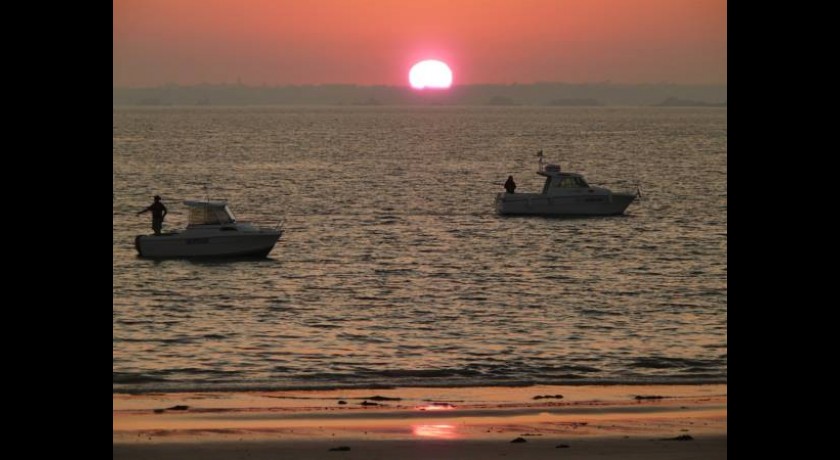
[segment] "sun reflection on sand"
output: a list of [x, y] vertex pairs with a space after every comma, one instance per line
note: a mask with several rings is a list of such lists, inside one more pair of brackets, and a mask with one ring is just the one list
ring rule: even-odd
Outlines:
[[412, 431], [415, 436], [422, 437], [428, 437], [438, 439], [445, 439], [449, 440], [461, 437], [457, 431], [455, 425], [447, 424], [441, 424], [427, 425], [412, 425]]

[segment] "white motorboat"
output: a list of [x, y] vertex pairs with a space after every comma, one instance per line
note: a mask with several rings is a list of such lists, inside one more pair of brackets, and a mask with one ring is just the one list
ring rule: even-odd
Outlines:
[[613, 192], [607, 188], [590, 186], [579, 173], [561, 172], [560, 166], [555, 164], [545, 164], [541, 163], [537, 174], [546, 177], [542, 193], [512, 193], [506, 192], [498, 193], [495, 199], [496, 211], [502, 215], [584, 216], [602, 216], [623, 214], [626, 209], [637, 197], [637, 192]]
[[182, 258], [205, 257], [209, 258], [228, 257], [266, 257], [284, 232], [281, 228], [260, 228], [246, 222], [237, 222], [233, 214], [225, 201], [183, 201], [189, 209], [189, 221], [187, 229], [154, 235], [140, 235], [135, 238], [135, 246], [140, 257], [149, 258]]

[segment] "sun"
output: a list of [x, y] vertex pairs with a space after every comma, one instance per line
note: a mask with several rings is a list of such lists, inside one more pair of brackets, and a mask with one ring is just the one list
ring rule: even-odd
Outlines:
[[416, 89], [446, 89], [450, 87], [452, 83], [452, 72], [447, 64], [438, 60], [424, 60], [413, 65], [409, 73], [409, 81], [411, 86]]

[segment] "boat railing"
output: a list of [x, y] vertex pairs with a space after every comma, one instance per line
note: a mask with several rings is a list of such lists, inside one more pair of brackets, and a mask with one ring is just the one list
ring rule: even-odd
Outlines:
[[621, 189], [625, 189], [629, 190], [631, 189], [635, 190], [640, 185], [638, 181], [615, 179], [617, 180], [613, 180], [603, 181], [600, 180], [596, 183], [590, 183], [590, 185], [604, 186], [612, 188], [615, 187]]
[[637, 199], [641, 202], [642, 196], [641, 183], [638, 181], [626, 180], [622, 180], [605, 181], [599, 181], [599, 183], [595, 184], [590, 183], [589, 185], [607, 188], [614, 193], [635, 193]]
[[243, 223], [247, 223], [253, 226], [259, 228], [266, 228], [271, 229], [277, 231], [285, 231], [285, 218], [280, 218], [275, 220], [257, 220], [237, 221]]

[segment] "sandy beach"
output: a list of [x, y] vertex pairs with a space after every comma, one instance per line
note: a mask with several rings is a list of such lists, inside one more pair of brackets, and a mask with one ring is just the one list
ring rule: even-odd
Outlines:
[[114, 459], [168, 458], [241, 459], [335, 459], [392, 459], [569, 458], [726, 459], [726, 385], [603, 386], [547, 386], [455, 388], [407, 388], [363, 390], [121, 394], [113, 394], [113, 455]]

